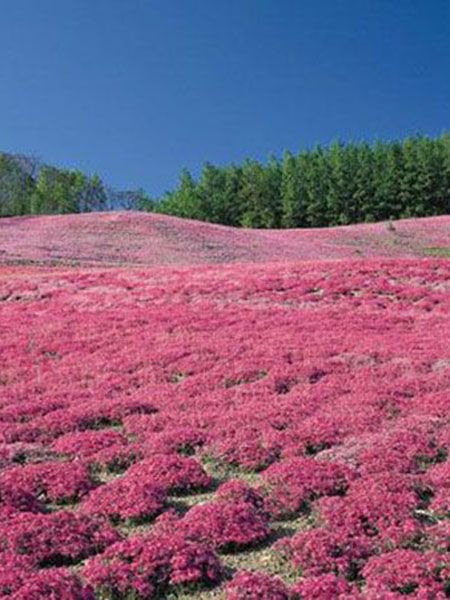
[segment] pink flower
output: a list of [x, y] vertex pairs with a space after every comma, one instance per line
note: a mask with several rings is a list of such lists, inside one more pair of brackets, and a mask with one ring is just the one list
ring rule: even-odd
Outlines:
[[153, 517], [162, 510], [165, 504], [166, 496], [164, 489], [156, 484], [127, 475], [125, 475], [92, 491], [89, 495], [81, 504], [80, 509], [83, 513], [108, 517], [113, 521], [131, 519], [135, 521], [141, 521]]
[[270, 534], [267, 518], [261, 511], [245, 501], [230, 502], [224, 501], [219, 501], [196, 505], [190, 509], [182, 519], [181, 524], [188, 538], [206, 543], [217, 549], [230, 550], [255, 544], [267, 538]]
[[226, 600], [289, 600], [290, 596], [288, 588], [279, 578], [270, 576], [262, 573], [246, 571], [239, 571], [233, 578], [226, 588]]

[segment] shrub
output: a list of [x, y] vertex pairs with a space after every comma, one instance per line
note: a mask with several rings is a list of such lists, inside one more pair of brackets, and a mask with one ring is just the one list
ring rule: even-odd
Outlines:
[[115, 596], [125, 597], [129, 594], [138, 599], [147, 599], [171, 586], [186, 585], [210, 585], [218, 582], [222, 575], [222, 568], [213, 551], [205, 545], [187, 540], [181, 530], [173, 530], [171, 526], [159, 527], [157, 523], [151, 532], [143, 536], [136, 536], [108, 548], [104, 553], [89, 560], [83, 570], [84, 577], [99, 591]]
[[71, 432], [59, 437], [51, 444], [51, 448], [56, 452], [68, 455], [74, 458], [85, 458], [94, 455], [100, 451], [113, 446], [123, 446], [127, 444], [126, 438], [119, 432], [109, 429], [104, 430], [84, 431]]
[[63, 511], [49, 514], [18, 513], [0, 524], [0, 548], [7, 552], [28, 557], [32, 560], [33, 564], [40, 566], [61, 566], [75, 563], [90, 555], [97, 553], [120, 539], [120, 535], [103, 521], [84, 515]]
[[263, 573], [244, 571], [239, 571], [233, 578], [226, 588], [226, 600], [289, 600], [290, 595], [287, 587], [279, 578], [270, 576]]
[[366, 581], [366, 587], [369, 597], [394, 592], [403, 595], [414, 594], [414, 597], [423, 598], [445, 597], [444, 593], [446, 581], [449, 576], [449, 562], [442, 556], [432, 552], [421, 553], [413, 550], [399, 549], [389, 553], [371, 557], [362, 571]]
[[8, 469], [0, 475], [0, 485], [6, 485], [20, 488], [48, 502], [54, 502], [58, 503], [77, 500], [87, 493], [94, 486], [86, 467], [80, 463], [60, 462], [45, 462], [47, 463], [32, 464]]
[[372, 544], [363, 536], [354, 535], [350, 532], [345, 535], [328, 528], [319, 528], [305, 531], [301, 531], [288, 540], [284, 540], [276, 544], [275, 548], [283, 552], [287, 552], [296, 567], [300, 567], [303, 573], [309, 577], [332, 573], [346, 578], [353, 579], [357, 576], [362, 566], [372, 551]]
[[26, 572], [22, 573], [18, 580], [22, 582], [19, 588], [12, 593], [5, 596], [15, 600], [96, 600], [93, 591], [89, 586], [83, 586], [78, 578], [67, 569], [63, 568], [51, 568], [36, 572]]
[[197, 505], [190, 509], [183, 518], [181, 524], [188, 538], [208, 544], [217, 549], [226, 550], [231, 550], [252, 545], [262, 541], [268, 537], [270, 532], [266, 516], [247, 502], [234, 502], [218, 501]]
[[218, 488], [215, 496], [217, 500], [224, 501], [231, 503], [248, 503], [256, 509], [258, 510], [265, 511], [265, 501], [263, 496], [260, 492], [243, 481], [238, 479], [232, 479], [221, 484]]
[[233, 466], [234, 465], [250, 471], [258, 471], [263, 469], [269, 465], [277, 459], [279, 454], [279, 446], [274, 442], [265, 440], [260, 428], [254, 426], [244, 425], [239, 426], [229, 426], [228, 429], [222, 430], [216, 432], [214, 441], [208, 445], [208, 451], [217, 459]]
[[158, 455], [141, 461], [132, 466], [127, 473], [127, 477], [134, 478], [135, 481], [144, 480], [161, 486], [165, 488], [167, 492], [188, 492], [196, 490], [206, 489], [212, 484], [212, 478], [206, 473], [201, 465], [193, 458], [180, 456], [176, 454], [169, 455]]
[[81, 505], [81, 511], [87, 514], [104, 516], [109, 518], [113, 521], [131, 519], [135, 521], [141, 521], [153, 517], [163, 509], [166, 498], [166, 494], [163, 488], [155, 484], [126, 475], [101, 486], [91, 492]]
[[315, 577], [309, 577], [302, 580], [293, 586], [292, 590], [293, 594], [303, 600], [322, 600], [343, 599], [348, 600], [353, 599], [355, 600], [363, 598], [356, 587], [352, 585], [344, 578], [331, 573]]
[[20, 488], [6, 484], [0, 484], [0, 507], [13, 509], [15, 511], [21, 511], [34, 513], [43, 511], [43, 507], [42, 503], [38, 501], [34, 495]]
[[308, 507], [308, 502], [325, 495], [342, 495], [347, 489], [350, 481], [353, 477], [351, 470], [347, 467], [332, 462], [320, 461], [310, 458], [293, 458], [270, 466], [262, 475], [263, 479], [267, 486], [269, 494], [267, 505], [274, 516], [286, 516], [297, 512]]

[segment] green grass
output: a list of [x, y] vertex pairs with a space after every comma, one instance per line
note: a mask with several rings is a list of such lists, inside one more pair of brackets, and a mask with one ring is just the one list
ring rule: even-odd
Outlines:
[[439, 257], [446, 258], [450, 258], [450, 247], [428, 247], [424, 248], [424, 254], [427, 256]]

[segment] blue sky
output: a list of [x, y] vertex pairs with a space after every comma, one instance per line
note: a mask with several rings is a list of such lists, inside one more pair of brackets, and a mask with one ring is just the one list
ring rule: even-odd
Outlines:
[[336, 139], [389, 139], [419, 132], [433, 136], [450, 127], [450, 3], [446, 0], [337, 0], [331, 1], [295, 0], [2, 0], [0, 22], [0, 150], [36, 154], [47, 162], [98, 173], [112, 185], [122, 188], [142, 187], [155, 196], [174, 186], [180, 169], [185, 166], [196, 173], [205, 160], [222, 165], [249, 157], [265, 160], [270, 153], [281, 154], [284, 149], [296, 150]]

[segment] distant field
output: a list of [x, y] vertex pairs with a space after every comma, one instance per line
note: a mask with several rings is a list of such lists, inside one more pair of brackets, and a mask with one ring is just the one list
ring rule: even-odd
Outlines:
[[402, 257], [406, 258], [430, 256], [445, 257], [450, 255], [450, 216], [406, 220], [389, 223], [367, 224], [325, 229], [285, 230], [245, 230], [154, 214], [123, 212], [119, 213], [98, 213], [61, 216], [21, 217], [0, 219], [0, 263], [65, 265], [144, 265], [148, 266], [167, 265], [216, 264], [234, 262], [256, 262], [381, 257]]

